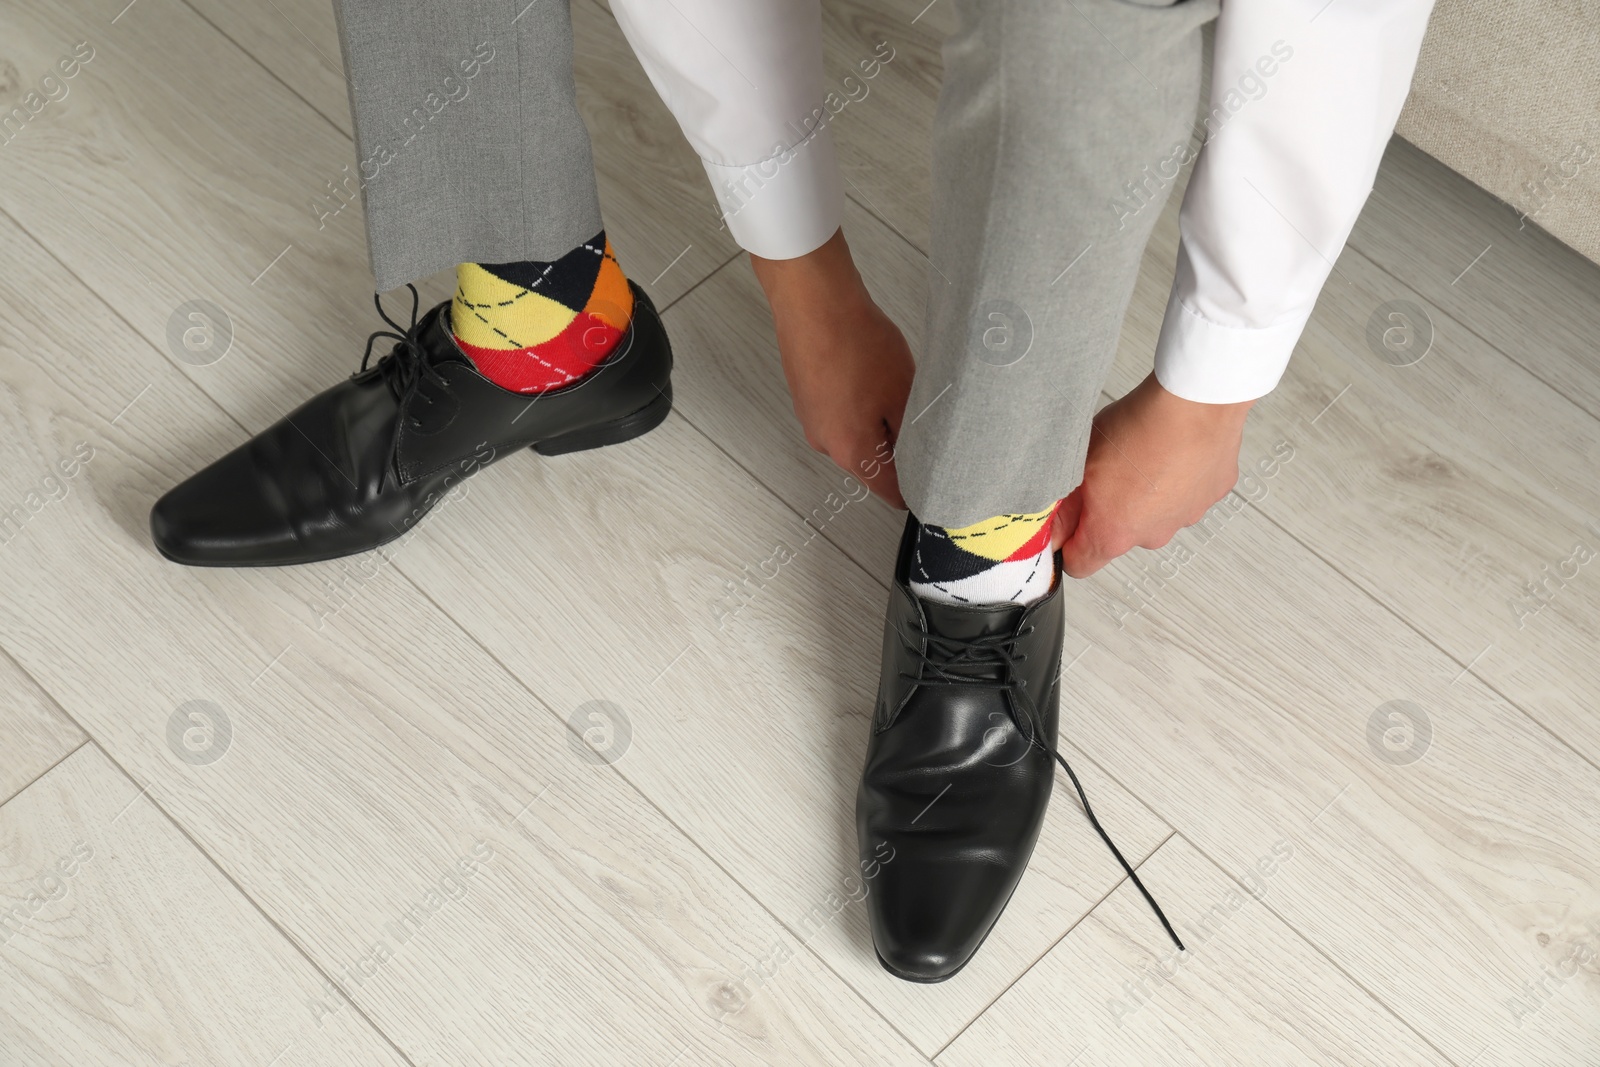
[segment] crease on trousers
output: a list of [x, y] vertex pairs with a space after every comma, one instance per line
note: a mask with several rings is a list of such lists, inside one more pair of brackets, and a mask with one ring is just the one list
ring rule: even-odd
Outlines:
[[895, 455], [900, 487], [913, 513], [924, 522], [958, 528], [998, 514], [1040, 511], [1072, 491], [1081, 480], [1093, 415], [1113, 358], [1143, 252], [1171, 186], [1158, 190], [1133, 218], [1119, 218], [1111, 205], [1126, 183], [1191, 140], [1201, 89], [1202, 25], [1218, 16], [1218, 0], [956, 0], [958, 27], [944, 45], [944, 79], [934, 124], [931, 253], [925, 339]]
[[[1168, 192], [1164, 188], [1132, 219], [1119, 219], [1109, 206], [1124, 184], [1190, 138], [1200, 91], [1202, 25], [1217, 16], [1219, 0], [955, 0], [959, 26], [944, 45], [945, 73], [933, 129], [933, 217], [925, 350], [921, 357], [895, 456], [902, 493], [920, 520], [959, 527], [999, 513], [1041, 511], [1080, 482], [1093, 413], [1112, 360], [1143, 251]], [[554, 259], [602, 229], [589, 136], [577, 108], [569, 0], [542, 0], [528, 7], [499, 0], [335, 0], [353, 116], [372, 268], [379, 291], [464, 263]]]

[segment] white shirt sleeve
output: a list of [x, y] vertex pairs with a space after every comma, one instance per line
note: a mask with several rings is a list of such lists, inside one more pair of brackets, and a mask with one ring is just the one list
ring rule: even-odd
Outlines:
[[842, 224], [844, 193], [825, 102], [835, 95], [824, 92], [820, 0], [611, 0], [612, 11], [654, 86], [701, 157], [731, 235], [745, 249], [763, 258], [788, 259], [808, 253], [824, 243]]
[[1256, 399], [1275, 388], [1369, 193], [1381, 158], [1407, 94], [1433, 0], [1225, 0], [1217, 26], [1206, 136], [1180, 212], [1181, 239], [1176, 275], [1155, 355], [1155, 374], [1165, 389], [1186, 399], [1213, 404]]
[[[1202, 147], [1180, 212], [1181, 239], [1176, 274], [1155, 356], [1156, 377], [1168, 391], [1192, 400], [1220, 404], [1255, 399], [1275, 388], [1366, 198], [1409, 87], [1433, 0], [1223, 0], [1215, 38], [1212, 85]], [[732, 236], [745, 250], [772, 260], [799, 257], [824, 243], [841, 224], [844, 194], [829, 124], [839, 92], [824, 91], [820, 0], [611, 0], [612, 10], [654, 85], [701, 158]], [[877, 71], [864, 62], [861, 80]]]

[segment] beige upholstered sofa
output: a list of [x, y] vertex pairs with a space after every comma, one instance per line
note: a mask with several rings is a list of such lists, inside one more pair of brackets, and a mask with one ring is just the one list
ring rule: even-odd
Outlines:
[[1500, 198], [1588, 258], [1600, 263], [1600, 0], [1437, 0], [1409, 100], [1398, 125], [1398, 134]]

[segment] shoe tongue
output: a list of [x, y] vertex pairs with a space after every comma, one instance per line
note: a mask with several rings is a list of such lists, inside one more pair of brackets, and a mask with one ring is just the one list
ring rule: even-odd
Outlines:
[[985, 605], [956, 605], [919, 597], [918, 601], [925, 614], [929, 630], [937, 635], [957, 639], [1014, 633], [1027, 606], [1008, 602]]

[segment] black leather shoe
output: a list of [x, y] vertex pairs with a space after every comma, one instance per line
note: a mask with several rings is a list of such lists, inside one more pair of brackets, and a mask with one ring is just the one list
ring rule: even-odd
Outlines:
[[[381, 317], [395, 330], [373, 333], [361, 369], [168, 492], [151, 510], [151, 531], [157, 549], [169, 560], [195, 566], [271, 566], [313, 562], [368, 551], [404, 534], [464, 478], [523, 447], [549, 456], [616, 443], [647, 433], [666, 419], [671, 407], [671, 349], [660, 319], [646, 294], [634, 285], [633, 321], [605, 362], [571, 386], [526, 396], [501, 388], [479, 374], [450, 337], [446, 302], [417, 319], [417, 295], [413, 288], [412, 326], [403, 329], [378, 306]], [[373, 344], [383, 337], [397, 341], [390, 353], [368, 369]]]
[[[894, 975], [914, 982], [939, 982], [953, 976], [976, 954], [1021, 880], [1041, 828], [1051, 794], [1055, 763], [1060, 761], [1083, 796], [1075, 776], [1056, 752], [1063, 629], [1061, 581], [1043, 598], [1029, 605], [959, 606], [923, 599], [909, 589], [908, 573], [918, 522], [911, 516], [903, 533], [886, 620], [880, 688], [856, 811], [862, 870], [870, 873], [868, 908], [878, 959]], [[1082, 799], [1092, 824], [1143, 894], [1143, 887]]]

